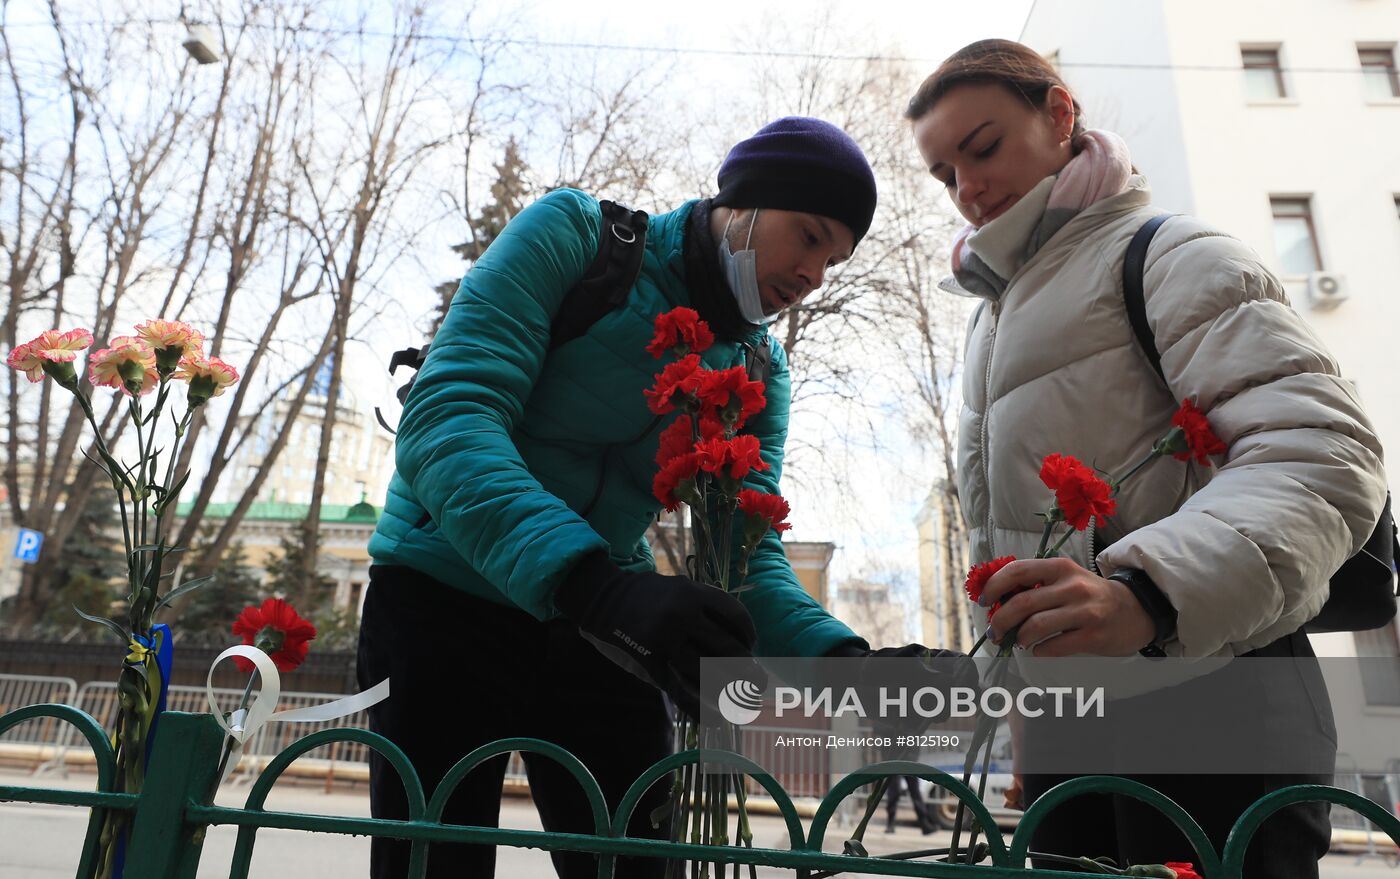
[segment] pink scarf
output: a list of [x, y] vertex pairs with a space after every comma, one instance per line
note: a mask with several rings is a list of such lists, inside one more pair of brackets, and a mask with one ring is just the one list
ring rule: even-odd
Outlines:
[[[1075, 156], [1059, 171], [1050, 193], [1044, 219], [1034, 238], [1041, 244], [1080, 211], [1101, 200], [1124, 191], [1133, 172], [1130, 153], [1125, 142], [1116, 133], [1100, 130], [1086, 130], [1073, 141]], [[977, 229], [969, 224], [956, 235], [951, 250], [952, 268], [955, 276], [970, 266], [969, 259], [974, 256], [966, 241]]]

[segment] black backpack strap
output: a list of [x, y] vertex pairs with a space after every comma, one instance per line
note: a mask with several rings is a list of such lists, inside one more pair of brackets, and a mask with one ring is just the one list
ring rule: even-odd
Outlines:
[[1152, 330], [1148, 322], [1145, 303], [1144, 284], [1147, 252], [1152, 239], [1159, 228], [1172, 215], [1162, 214], [1149, 219], [1135, 234], [1128, 247], [1123, 266], [1123, 291], [1128, 318], [1136, 339], [1154, 370], [1166, 385], [1166, 380]]
[[[408, 348], [397, 351], [392, 355], [389, 364], [389, 371], [392, 377], [399, 366], [407, 366], [416, 372], [420, 370], [430, 350], [431, 342], [426, 342], [419, 348]], [[410, 381], [396, 391], [396, 396], [402, 405], [413, 383], [412, 378]]]
[[745, 345], [749, 352], [747, 360], [747, 375], [749, 380], [766, 384], [770, 372], [772, 353], [770, 338], [766, 333], [762, 340], [756, 345], [751, 346]]
[[[634, 211], [610, 201], [604, 200], [599, 202], [602, 213], [598, 252], [580, 280], [567, 292], [551, 327], [549, 350], [582, 335], [605, 314], [624, 304], [641, 271], [650, 216], [645, 211]], [[388, 369], [392, 376], [399, 366], [408, 366], [416, 372], [421, 370], [432, 345], [430, 341], [419, 348], [408, 348], [393, 352]], [[415, 379], [411, 379], [396, 391], [396, 397], [403, 405]], [[380, 425], [394, 434], [377, 407], [375, 413]]]
[[[1304, 626], [1308, 632], [1360, 631], [1386, 625], [1395, 616], [1397, 604], [1393, 575], [1396, 553], [1400, 551], [1400, 543], [1391, 509], [1391, 499], [1389, 494], [1376, 527], [1360, 552], [1349, 559], [1330, 579], [1331, 593], [1316, 617]], [[1166, 383], [1154, 335], [1147, 320], [1144, 289], [1147, 250], [1155, 233], [1171, 215], [1163, 214], [1148, 220], [1134, 235], [1126, 253], [1123, 270], [1123, 286], [1126, 309], [1136, 340], [1159, 377]]]
[[640, 273], [645, 249], [649, 217], [645, 211], [634, 211], [610, 201], [604, 200], [599, 202], [602, 214], [598, 253], [580, 281], [567, 293], [551, 327], [550, 350], [581, 336], [605, 314], [620, 307], [626, 300]]
[[[416, 372], [420, 370], [431, 347], [431, 342], [426, 342], [419, 348], [408, 348], [397, 351], [392, 354], [389, 364], [389, 371], [392, 377], [400, 366], [407, 366]], [[396, 390], [395, 395], [402, 406], [413, 384], [413, 377], [406, 384]], [[380, 408], [376, 405], [374, 412], [377, 421], [388, 432], [396, 435], [396, 430], [390, 426], [384, 417]]]

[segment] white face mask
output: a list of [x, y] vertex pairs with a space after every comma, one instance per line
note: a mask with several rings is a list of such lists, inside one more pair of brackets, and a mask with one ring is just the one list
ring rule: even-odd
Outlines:
[[732, 254], [727, 236], [734, 214], [732, 210], [722, 234], [718, 249], [721, 268], [738, 305], [741, 316], [750, 324], [765, 325], [776, 319], [776, 315], [765, 315], [760, 295], [756, 266], [756, 252], [749, 248], [758, 209], [754, 209], [744, 250]]

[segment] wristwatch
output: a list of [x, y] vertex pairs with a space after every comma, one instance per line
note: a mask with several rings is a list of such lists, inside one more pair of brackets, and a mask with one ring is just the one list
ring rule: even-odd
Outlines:
[[1154, 624], [1154, 640], [1138, 651], [1141, 655], [1154, 658], [1160, 658], [1166, 655], [1162, 645], [1176, 634], [1177, 611], [1168, 598], [1143, 570], [1132, 568], [1122, 568], [1113, 572], [1107, 579], [1122, 583], [1133, 593]]

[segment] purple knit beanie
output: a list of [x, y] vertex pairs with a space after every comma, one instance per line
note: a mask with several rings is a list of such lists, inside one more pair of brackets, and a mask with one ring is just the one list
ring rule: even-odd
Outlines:
[[770, 208], [816, 214], [839, 221], [852, 231], [856, 244], [867, 234], [877, 201], [876, 181], [865, 155], [852, 138], [835, 125], [815, 118], [791, 116], [776, 120], [731, 148], [718, 173], [719, 191], [711, 203], [732, 208]]

